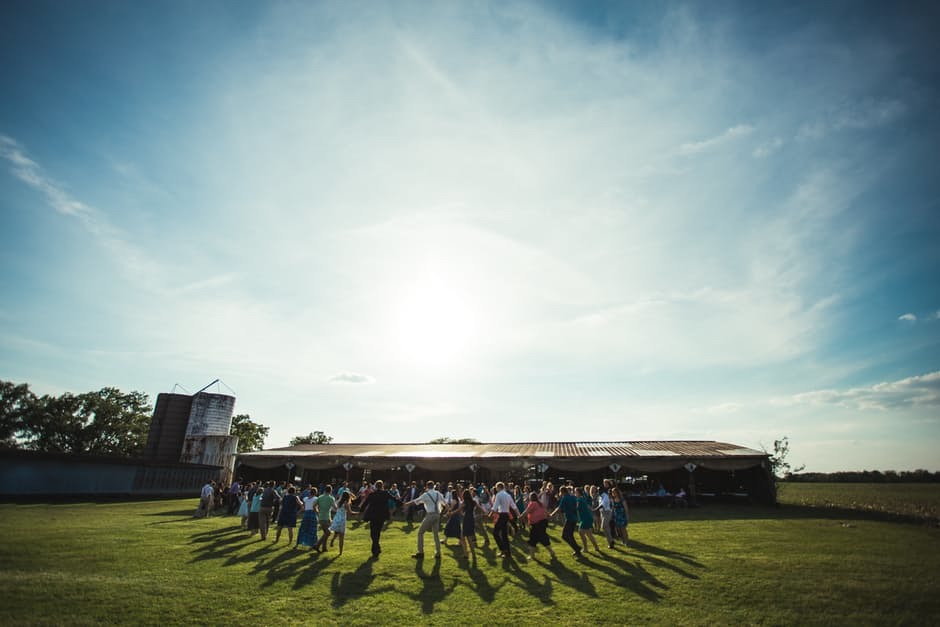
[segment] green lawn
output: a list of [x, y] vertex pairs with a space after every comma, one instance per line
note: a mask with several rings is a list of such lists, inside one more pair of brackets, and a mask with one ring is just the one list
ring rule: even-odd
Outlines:
[[845, 509], [885, 514], [893, 514], [912, 518], [937, 521], [940, 517], [940, 483], [784, 483], [780, 487], [778, 497], [781, 503], [819, 508]]
[[370, 624], [572, 623], [591, 624], [937, 624], [940, 620], [940, 531], [935, 526], [876, 520], [867, 515], [798, 507], [710, 506], [686, 510], [634, 508], [630, 545], [578, 561], [558, 542], [559, 561], [551, 563], [543, 552], [537, 562], [497, 559], [492, 546], [481, 549], [475, 568], [456, 557], [456, 549], [447, 547], [443, 560], [412, 561], [416, 528], [397, 522], [384, 534], [382, 559], [370, 562], [368, 529], [351, 523], [345, 554], [317, 555], [248, 537], [233, 517], [191, 519], [195, 499], [111, 504], [0, 505], [0, 588], [5, 602], [0, 609], [0, 624]]

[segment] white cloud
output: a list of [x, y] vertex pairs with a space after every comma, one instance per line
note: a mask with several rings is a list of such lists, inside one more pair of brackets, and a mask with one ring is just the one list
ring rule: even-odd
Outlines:
[[755, 148], [752, 154], [756, 158], [765, 158], [778, 151], [785, 143], [783, 139], [779, 137], [775, 137], [760, 144]]
[[363, 374], [351, 372], [340, 372], [328, 378], [328, 383], [333, 384], [370, 384], [375, 383], [375, 378]]
[[555, 324], [537, 325], [519, 331], [530, 351], [558, 352], [574, 363], [588, 362], [597, 365], [631, 364], [636, 368], [659, 370], [673, 368], [681, 370], [724, 365], [770, 364], [788, 360], [807, 351], [827, 305], [822, 302], [806, 306], [799, 298], [754, 286], [740, 289], [702, 288], [685, 292], [671, 292], [588, 312], [571, 320]]
[[886, 99], [882, 100], [865, 99], [856, 101], [845, 103], [822, 114], [817, 119], [803, 123], [799, 128], [796, 135], [797, 141], [818, 140], [834, 132], [846, 130], [869, 130], [882, 127], [894, 122], [906, 114], [908, 108], [905, 103], [897, 99]]
[[887, 410], [902, 407], [933, 407], [940, 406], [940, 370], [923, 375], [911, 377], [896, 381], [880, 383], [872, 386], [840, 390], [836, 389], [822, 390], [794, 395], [788, 399], [782, 399], [782, 404], [836, 405], [848, 408], [863, 410], [868, 409]]
[[10, 171], [19, 180], [42, 194], [48, 205], [60, 214], [77, 219], [85, 229], [103, 249], [113, 256], [119, 268], [132, 279], [143, 279], [153, 281], [157, 270], [153, 262], [136, 247], [129, 242], [127, 234], [114, 226], [104, 213], [76, 199], [58, 183], [46, 174], [40, 164], [28, 157], [19, 143], [7, 135], [0, 134], [0, 156], [10, 163]]
[[238, 278], [239, 274], [230, 272], [198, 280], [189, 282], [179, 286], [172, 288], [169, 292], [175, 295], [181, 295], [198, 292], [212, 290], [233, 284]]
[[71, 197], [56, 183], [46, 176], [39, 164], [27, 157], [21, 146], [14, 139], [0, 133], [0, 156], [7, 160], [11, 165], [11, 173], [20, 180], [44, 195], [49, 205], [59, 213], [80, 218], [91, 230], [100, 219], [95, 211]]
[[[636, 218], [620, 244], [618, 273], [601, 267], [594, 275], [595, 292], [607, 296], [606, 302], [600, 299], [581, 303], [576, 314], [562, 320], [549, 320], [520, 329], [515, 337], [533, 351], [550, 350], [596, 363], [629, 363], [653, 369], [779, 363], [814, 350], [821, 332], [832, 322], [832, 313], [851, 281], [850, 268], [844, 260], [850, 258], [855, 241], [853, 232], [833, 228], [859, 191], [851, 172], [819, 167], [805, 175], [784, 198], [775, 201], [772, 212], [764, 221], [730, 220], [727, 227], [696, 230], [695, 237], [674, 245], [671, 238], [692, 229], [660, 218], [672, 208], [661, 205], [652, 229], [646, 231], [647, 221]], [[679, 208], [674, 215], [678, 221], [695, 220], [695, 214]], [[679, 198], [694, 207], [699, 200], [692, 190]], [[655, 290], [656, 283], [669, 286], [668, 290]]]
[[827, 125], [819, 121], [815, 121], [802, 123], [797, 131], [795, 138], [796, 141], [807, 141], [819, 139], [826, 135], [827, 131]]
[[[431, 431], [418, 433], [416, 438], [422, 438], [426, 441], [446, 434], [439, 435], [435, 433], [433, 425], [448, 425], [447, 429], [441, 428], [447, 430], [459, 422], [458, 417], [466, 414], [466, 410], [449, 401], [430, 402], [417, 404], [394, 401], [384, 401], [367, 405], [370, 415], [381, 422], [394, 425], [407, 424], [428, 424]], [[389, 438], [389, 441], [402, 441], [399, 439]]]
[[898, 320], [902, 321], [913, 322], [917, 321], [917, 316], [912, 313], [906, 313], [898, 317]]
[[848, 129], [865, 130], [879, 127], [891, 123], [905, 114], [907, 110], [907, 106], [902, 101], [895, 99], [882, 100], [867, 99], [847, 104], [832, 114], [831, 126], [835, 130]]
[[678, 149], [677, 153], [684, 156], [696, 154], [710, 150], [741, 137], [747, 136], [754, 131], [754, 127], [747, 124], [740, 124], [730, 128], [718, 135], [701, 141], [682, 144]]
[[726, 402], [720, 404], [711, 406], [705, 409], [705, 413], [709, 414], [718, 415], [735, 414], [740, 412], [744, 407], [743, 403], [731, 402]]
[[[726, 402], [737, 393], [748, 399], [753, 378], [786, 379], [787, 391], [762, 391], [765, 396], [828, 386], [847, 365], [826, 353], [830, 330], [849, 327], [836, 305], [859, 281], [844, 270], [853, 261], [852, 234], [865, 229], [864, 211], [844, 229], [845, 210], [871, 185], [851, 129], [873, 128], [905, 114], [890, 98], [853, 108], [830, 105], [854, 86], [840, 84], [833, 98], [813, 68], [793, 86], [790, 103], [768, 102], [789, 80], [719, 31], [684, 8], [661, 33], [635, 40], [597, 37], [535, 5], [504, 3], [487, 7], [488, 28], [480, 30], [476, 5], [456, 3], [408, 16], [337, 11], [327, 5], [276, 5], [259, 15], [258, 33], [228, 52], [192, 104], [214, 112], [189, 128], [166, 124], [159, 145], [117, 146], [111, 164], [128, 196], [148, 196], [147, 217], [180, 237], [146, 237], [121, 213], [104, 214], [77, 198], [115, 206], [108, 180], [60, 185], [11, 138], [0, 140], [1, 155], [16, 178], [37, 191], [58, 214], [83, 223], [104, 246], [109, 233], [129, 246], [131, 232], [152, 259], [164, 261], [158, 306], [120, 294], [108, 306], [125, 308], [116, 324], [135, 346], [121, 364], [156, 363], [146, 377], [200, 380], [206, 371], [223, 375], [287, 438], [309, 419], [310, 381], [323, 383], [315, 405], [352, 439], [362, 435], [355, 425], [373, 424], [375, 439], [430, 437], [429, 424], [452, 424], [455, 413], [470, 412], [481, 433], [525, 433], [526, 417], [537, 416], [551, 438], [566, 438], [574, 414], [586, 425], [604, 415], [612, 433], [643, 431], [651, 440], [679, 432], [693, 438], [710, 429], [737, 443], [753, 422], [784, 430], [791, 415], [837, 413], [826, 404], [781, 410], [788, 420], [766, 419], [767, 403]], [[433, 372], [414, 373], [396, 355], [394, 311], [439, 307], [441, 291], [421, 291], [427, 277], [439, 280], [478, 330], [460, 359]], [[845, 146], [796, 146], [777, 128], [795, 129], [804, 110], [808, 137], [844, 129]], [[557, 390], [566, 375], [596, 381], [598, 399], [587, 409]], [[671, 413], [639, 410], [665, 379], [680, 406]], [[714, 389], [697, 392], [685, 383], [706, 371]], [[770, 178], [759, 160], [772, 154], [785, 166]], [[801, 67], [813, 48], [800, 45], [793, 66]], [[187, 154], [182, 176], [166, 156]], [[788, 368], [799, 356], [798, 365], [825, 362], [808, 373]], [[686, 406], [709, 406], [690, 421]], [[334, 370], [345, 363], [370, 374]], [[188, 268], [169, 275], [183, 258]], [[839, 69], [846, 82], [861, 80]], [[109, 231], [109, 220], [128, 229]]]

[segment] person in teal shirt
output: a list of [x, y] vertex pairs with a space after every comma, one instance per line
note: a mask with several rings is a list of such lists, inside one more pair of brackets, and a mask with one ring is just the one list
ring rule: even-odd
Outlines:
[[571, 492], [569, 486], [563, 486], [558, 490], [561, 495], [558, 505], [551, 514], [553, 517], [559, 510], [563, 513], [565, 520], [561, 538], [573, 548], [575, 557], [581, 557], [581, 548], [574, 539], [574, 530], [578, 523], [578, 499]]
[[589, 539], [593, 545], [596, 552], [600, 552], [600, 550], [593, 533], [593, 529], [594, 519], [592, 511], [593, 502], [588, 489], [586, 485], [585, 488], [577, 488], [577, 501], [578, 515], [580, 527], [579, 532], [584, 551], [588, 550], [587, 540]]
[[318, 552], [326, 552], [328, 547], [327, 542], [331, 533], [330, 528], [332, 521], [332, 510], [335, 509], [335, 500], [332, 494], [332, 486], [328, 484], [324, 487], [324, 492], [318, 497], [316, 506], [321, 533], [320, 539], [313, 549]]
[[252, 536], [259, 531], [260, 527], [261, 504], [263, 493], [261, 489], [254, 491], [249, 509], [247, 528]]

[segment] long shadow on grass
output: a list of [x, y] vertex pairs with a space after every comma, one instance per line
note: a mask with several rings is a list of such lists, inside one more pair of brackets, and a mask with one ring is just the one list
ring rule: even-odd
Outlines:
[[777, 518], [795, 518], [799, 519], [812, 518], [818, 518], [832, 520], [863, 520], [937, 526], [940, 522], [936, 517], [926, 516], [915, 516], [883, 511], [855, 509], [833, 506], [791, 505], [782, 505], [774, 510], [778, 513]]
[[511, 584], [527, 592], [530, 598], [534, 598], [540, 601], [544, 606], [552, 606], [556, 604], [552, 598], [553, 586], [551, 580], [547, 575], [543, 575], [543, 580], [541, 583], [514, 559], [506, 559], [503, 563], [503, 570], [509, 575], [519, 581], [510, 579]]
[[457, 585], [457, 578], [452, 576], [450, 585], [446, 587], [440, 574], [441, 566], [441, 559], [434, 559], [432, 567], [429, 573], [425, 573], [425, 560], [415, 560], [415, 575], [422, 581], [422, 590], [416, 594], [405, 594], [416, 601], [420, 601], [422, 606], [422, 613], [427, 614], [432, 614], [435, 606], [454, 591]]
[[774, 507], [743, 504], [707, 504], [702, 506], [678, 509], [674, 508], [631, 508], [631, 522], [643, 523], [696, 520], [755, 520], [778, 519], [820, 519], [843, 520], [870, 520], [884, 522], [923, 524], [938, 524], [935, 518], [911, 516], [875, 510], [851, 509], [847, 508], [789, 504]]
[[163, 511], [144, 514], [145, 516], [158, 517], [181, 516], [185, 516], [190, 519], [193, 518], [193, 512], [198, 508], [196, 507], [186, 509]]
[[590, 579], [588, 570], [591, 565], [582, 560], [577, 563], [580, 570], [576, 571], [568, 567], [563, 561], [556, 559], [542, 566], [555, 575], [558, 582], [592, 598], [598, 598], [598, 594], [596, 588]]
[[197, 545], [195, 550], [197, 554], [191, 562], [222, 558], [245, 546], [252, 541], [250, 537], [244, 535], [245, 531], [239, 526], [215, 529], [197, 533], [191, 536], [191, 544]]
[[[240, 535], [236, 536], [218, 538], [213, 541], [203, 540], [204, 544], [196, 548], [196, 554], [191, 561], [193, 563], [200, 561], [229, 558], [225, 565], [230, 565], [244, 560], [240, 557], [236, 559], [230, 556], [236, 555], [242, 549], [256, 541], [258, 538], [251, 538]], [[266, 552], [272, 549], [266, 544], [262, 546]]]
[[700, 568], [704, 567], [701, 563], [697, 561], [691, 556], [687, 554], [675, 551], [668, 550], [663, 548], [648, 544], [631, 540], [629, 543], [629, 547], [641, 553], [639, 557], [657, 566], [670, 569], [683, 576], [690, 578], [697, 578], [697, 576], [688, 572], [669, 562], [668, 559], [677, 560], [689, 566]]
[[187, 510], [183, 511], [178, 511], [143, 514], [145, 516], [157, 516], [161, 517], [176, 516], [181, 516], [183, 517], [178, 517], [171, 520], [163, 520], [155, 522], [147, 523], [148, 526], [154, 525], [180, 523], [192, 522], [197, 519], [193, 516], [192, 516], [190, 511]]
[[[215, 533], [209, 532], [194, 538], [191, 542], [197, 545], [191, 563], [209, 560], [220, 560], [225, 559], [223, 566], [230, 566], [247, 562], [253, 563], [283, 551], [283, 545], [275, 545], [269, 540], [261, 540], [259, 535], [247, 536], [239, 527], [232, 530], [219, 530]], [[255, 548], [252, 552], [245, 554], [240, 553], [245, 548]], [[304, 551], [294, 550], [298, 554], [304, 554]]]
[[[625, 589], [629, 590], [650, 601], [658, 601], [663, 597], [657, 590], [665, 590], [669, 588], [641, 565], [632, 564], [615, 556], [605, 553], [595, 557], [603, 562], [591, 562], [591, 567], [606, 575], [611, 583]], [[682, 575], [698, 578], [694, 575], [690, 575], [678, 570]]]
[[298, 572], [310, 565], [310, 560], [307, 552], [291, 548], [277, 553], [269, 559], [259, 561], [250, 572], [254, 574], [262, 573], [266, 576], [262, 587], [268, 587], [278, 582], [297, 577]]
[[468, 559], [464, 558], [460, 558], [458, 562], [459, 568], [466, 573], [469, 582], [462, 579], [455, 579], [460, 585], [465, 585], [478, 595], [485, 603], [489, 604], [493, 602], [498, 591], [506, 583], [504, 582], [496, 586], [492, 585], [484, 572], [479, 569], [477, 560], [472, 557]]
[[300, 564], [300, 573], [294, 583], [293, 587], [296, 591], [310, 584], [328, 567], [338, 558], [338, 555], [332, 555], [328, 556], [314, 553], [313, 557], [319, 559], [303, 560]]
[[541, 583], [530, 571], [536, 565], [548, 571], [558, 583], [589, 597], [598, 598], [598, 593], [593, 580], [602, 579], [622, 589], [629, 591], [646, 600], [656, 602], [662, 599], [663, 593], [668, 588], [647, 566], [670, 570], [688, 579], [699, 579], [698, 575], [692, 569], [705, 567], [690, 555], [645, 544], [635, 543], [639, 551], [627, 554], [614, 550], [585, 554], [580, 560], [572, 561], [565, 558], [548, 560], [537, 559], [527, 565], [518, 563], [515, 558], [503, 559], [503, 570], [509, 575], [510, 583], [523, 589], [547, 605], [554, 603], [551, 597], [553, 589], [552, 578], [545, 576]]
[[332, 605], [336, 610], [349, 601], [360, 598], [365, 595], [380, 594], [394, 589], [394, 586], [384, 586], [369, 590], [376, 576], [372, 571], [373, 563], [372, 558], [363, 562], [353, 573], [334, 573], [331, 581]]
[[196, 533], [191, 535], [192, 541], [196, 543], [203, 542], [208, 542], [223, 536], [239, 533], [246, 533], [246, 531], [239, 526], [231, 526], [233, 527], [219, 528]]
[[193, 520], [191, 516], [183, 518], [179, 518], [168, 520], [163, 520], [155, 522], [147, 523], [146, 522], [147, 526], [159, 525], [168, 524], [172, 524], [187, 523]]

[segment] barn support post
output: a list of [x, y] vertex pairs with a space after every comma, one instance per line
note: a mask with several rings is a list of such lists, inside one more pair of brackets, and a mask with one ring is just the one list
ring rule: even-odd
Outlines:
[[688, 479], [688, 497], [689, 505], [693, 507], [697, 505], [696, 501], [695, 484], [695, 479], [694, 472], [697, 467], [696, 463], [690, 462], [683, 467], [688, 471], [689, 476]]

